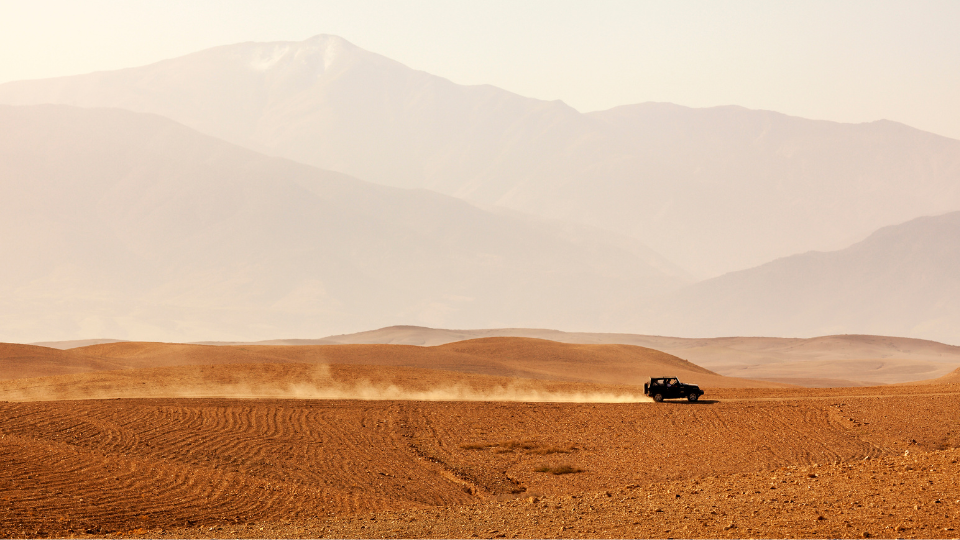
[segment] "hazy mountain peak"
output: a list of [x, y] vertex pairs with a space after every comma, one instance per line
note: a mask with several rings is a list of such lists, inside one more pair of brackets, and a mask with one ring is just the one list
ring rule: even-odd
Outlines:
[[324, 74], [337, 64], [342, 63], [357, 55], [367, 53], [341, 37], [329, 35], [318, 35], [300, 42], [269, 42], [265, 43], [251, 42], [249, 50], [249, 67], [256, 72], [264, 72], [288, 69], [297, 69], [311, 71], [318, 76]]
[[0, 84], [0, 104], [60, 103], [90, 107], [113, 107], [164, 115], [204, 133], [262, 152], [386, 185], [429, 189], [484, 205], [494, 205], [547, 218], [578, 223], [633, 237], [697, 277], [711, 277], [805, 251], [838, 249], [861, 239], [879, 227], [960, 208], [960, 142], [887, 121], [856, 124], [811, 120], [735, 106], [692, 108], [666, 103], [644, 103], [584, 114], [560, 102], [527, 98], [487, 85], [466, 86], [408, 67], [333, 36], [321, 35], [299, 42], [245, 43], [214, 48], [148, 66], [80, 76]]

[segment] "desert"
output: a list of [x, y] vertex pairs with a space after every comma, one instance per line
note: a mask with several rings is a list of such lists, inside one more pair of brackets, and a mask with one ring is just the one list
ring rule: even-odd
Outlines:
[[[960, 371], [924, 383], [844, 388], [814, 388], [722, 376], [672, 355], [639, 346], [570, 344], [532, 338], [491, 337], [430, 346], [390, 345], [222, 346], [150, 343], [106, 343], [62, 350], [37, 346], [4, 345], [0, 386], [0, 453], [5, 466], [0, 474], [0, 535], [7, 537], [724, 537], [957, 537], [960, 516]], [[669, 373], [705, 388], [703, 401], [654, 403], [642, 394], [642, 379]], [[42, 374], [23, 365], [43, 365]]]
[[161, 2], [36, 0], [0, 3], [0, 191], [0, 538], [960, 538], [960, 99], [960, 2], [557, 1], [277, 0]]

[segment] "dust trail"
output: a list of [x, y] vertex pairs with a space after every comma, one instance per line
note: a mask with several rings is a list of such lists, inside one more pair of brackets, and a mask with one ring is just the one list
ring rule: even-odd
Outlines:
[[629, 403], [652, 402], [650, 398], [641, 394], [603, 392], [555, 391], [509, 386], [500, 386], [484, 389], [478, 389], [463, 385], [456, 385], [425, 390], [406, 389], [393, 385], [384, 386], [367, 383], [362, 383], [345, 387], [322, 387], [295, 385], [279, 393], [274, 394], [268, 390], [250, 393], [245, 396], [235, 394], [236, 397], [269, 397], [307, 399], [399, 400], [408, 401], [485, 401], [563, 403]]
[[56, 377], [4, 382], [0, 386], [0, 401], [36, 401], [129, 398], [219, 398], [347, 400], [450, 401], [536, 402], [545, 403], [644, 403], [653, 401], [639, 392], [584, 389], [575, 383], [524, 380], [500, 384], [435, 383], [431, 385], [417, 382], [406, 385], [362, 379], [348, 382], [333, 377], [328, 366], [313, 366], [309, 373], [299, 373], [297, 381], [271, 380], [267, 372], [256, 384], [249, 381], [258, 378], [248, 373], [235, 373], [231, 380], [210, 380], [201, 375], [189, 380], [158, 380], [145, 375], [130, 374], [120, 378], [99, 373], [66, 378]]
[[439, 387], [426, 390], [414, 390], [391, 385], [360, 384], [337, 386], [320, 386], [296, 384], [284, 388], [246, 385], [214, 385], [206, 388], [177, 386], [147, 389], [78, 389], [63, 391], [41, 388], [29, 388], [0, 392], [0, 401], [43, 401], [89, 399], [140, 398], [212, 398], [348, 400], [445, 401], [536, 402], [547, 403], [640, 403], [653, 402], [650, 398], [641, 394], [605, 392], [557, 391], [498, 386], [486, 389], [478, 389], [461, 385]]

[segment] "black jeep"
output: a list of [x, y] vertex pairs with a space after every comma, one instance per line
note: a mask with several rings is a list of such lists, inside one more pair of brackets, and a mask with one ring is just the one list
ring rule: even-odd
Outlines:
[[685, 398], [692, 402], [697, 401], [704, 392], [696, 385], [681, 383], [676, 377], [658, 377], [651, 379], [649, 383], [644, 383], [644, 394], [652, 397], [654, 401], [661, 402], [665, 399]]

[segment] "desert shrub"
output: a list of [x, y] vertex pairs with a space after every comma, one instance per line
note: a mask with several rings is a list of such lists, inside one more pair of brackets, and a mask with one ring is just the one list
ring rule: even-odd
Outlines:
[[576, 473], [583, 472], [583, 470], [579, 468], [568, 465], [561, 465], [553, 468], [549, 473], [556, 475]]
[[459, 448], [466, 450], [481, 450], [491, 446], [486, 444], [480, 443], [470, 443], [468, 444], [461, 444]]
[[561, 453], [570, 453], [577, 449], [573, 445], [569, 445], [561, 448], [553, 446], [549, 447], [542, 447], [531, 449], [528, 453], [532, 454], [541, 455], [545, 455]]
[[528, 441], [510, 440], [508, 441], [502, 441], [495, 444], [495, 446], [506, 449], [513, 450], [528, 450], [533, 449], [539, 447], [536, 443]]
[[555, 475], [569, 474], [583, 472], [585, 470], [569, 465], [548, 466], [544, 465], [534, 469], [535, 472], [548, 473]]
[[531, 441], [508, 440], [492, 443], [471, 443], [461, 444], [460, 448], [466, 450], [478, 450], [490, 448], [497, 453], [505, 453], [517, 451], [524, 451], [536, 453], [540, 446], [539, 444]]

